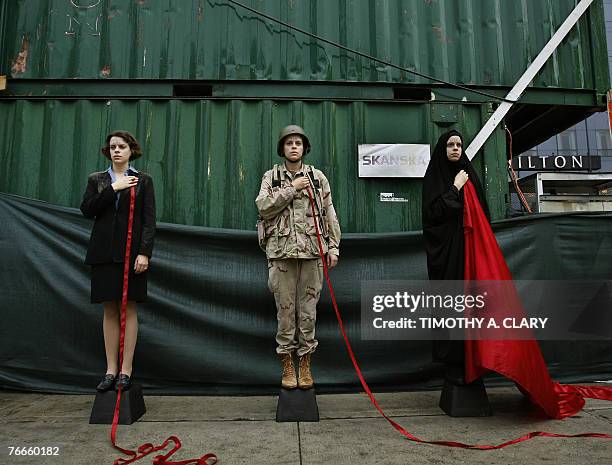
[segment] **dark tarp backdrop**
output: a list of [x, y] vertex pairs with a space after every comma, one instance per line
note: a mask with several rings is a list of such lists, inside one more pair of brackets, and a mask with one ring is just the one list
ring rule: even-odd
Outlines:
[[[149, 278], [149, 301], [139, 307], [139, 338], [136, 351], [134, 377], [152, 394], [238, 394], [277, 393], [281, 370], [275, 352], [276, 313], [273, 298], [267, 288], [267, 262], [257, 245], [255, 232], [186, 226], [160, 223]], [[92, 221], [84, 219], [78, 210], [7, 194], [0, 194], [0, 317], [0, 388], [52, 392], [91, 392], [105, 368], [102, 332], [102, 306], [89, 303], [89, 269], [83, 262]], [[378, 234], [347, 234], [342, 238], [340, 264], [332, 273], [334, 288], [355, 353], [367, 379], [374, 389], [440, 388], [441, 368], [431, 362], [431, 347], [428, 341], [360, 341], [360, 282], [366, 280], [418, 280], [427, 278], [424, 248], [421, 232]], [[612, 214], [545, 215], [497, 222], [493, 228], [515, 279], [612, 279]], [[320, 344], [312, 363], [319, 393], [361, 389], [341, 339], [327, 289], [318, 307], [317, 337]], [[612, 342], [542, 342], [543, 352], [554, 379], [568, 382], [612, 379]]]

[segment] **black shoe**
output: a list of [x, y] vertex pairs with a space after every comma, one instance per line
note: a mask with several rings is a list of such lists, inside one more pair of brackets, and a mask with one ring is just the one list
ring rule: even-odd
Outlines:
[[130, 376], [126, 374], [119, 374], [116, 379], [115, 389], [118, 390], [120, 387], [122, 391], [126, 391], [130, 388], [132, 384]]
[[115, 375], [111, 374], [105, 374], [101, 382], [97, 385], [96, 390], [99, 392], [103, 392], [107, 391], [113, 387], [115, 382]]

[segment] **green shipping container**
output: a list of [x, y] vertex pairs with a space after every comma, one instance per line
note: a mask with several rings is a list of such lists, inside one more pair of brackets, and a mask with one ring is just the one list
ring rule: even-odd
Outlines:
[[[427, 80], [354, 55], [291, 30], [224, 0], [17, 0], [3, 3], [3, 31], [0, 73], [27, 79], [162, 79], [185, 80], [264, 80], [409, 83], [430, 84]], [[245, 4], [269, 15], [348, 47], [443, 80], [469, 85], [512, 86], [576, 4], [575, 0], [243, 0]], [[602, 1], [596, 0], [532, 84], [541, 88], [595, 89], [598, 74], [608, 75]]]
[[[9, 75], [7, 89], [0, 92], [0, 190], [70, 206], [78, 206], [88, 173], [108, 166], [98, 151], [107, 132], [120, 128], [132, 131], [143, 144], [146, 156], [135, 164], [155, 177], [160, 221], [253, 230], [256, 215], [254, 203], [262, 173], [278, 160], [275, 149], [277, 131], [289, 122], [304, 125], [315, 147], [308, 159], [328, 174], [344, 232], [388, 232], [420, 229], [420, 179], [362, 179], [357, 176], [357, 145], [364, 143], [433, 143], [440, 133], [455, 126], [471, 140], [494, 110], [498, 100], [425, 79], [310, 38], [224, 0], [22, 0], [0, 3], [0, 74]], [[575, 0], [350, 1], [295, 0], [245, 1], [251, 7], [353, 49], [438, 78], [503, 97], [576, 4]], [[505, 121], [513, 132], [515, 152], [523, 150], [602, 108], [602, 98], [609, 85], [607, 57], [601, 0], [596, 0], [557, 50]], [[506, 138], [500, 127], [475, 159], [484, 182], [494, 218], [503, 218], [507, 201]], [[410, 202], [380, 202], [381, 192], [397, 193]]]
[[[130, 130], [142, 143], [145, 155], [134, 166], [151, 174], [155, 179], [159, 220], [170, 222], [228, 228], [253, 229], [256, 219], [254, 199], [258, 192], [262, 173], [281, 159], [275, 154], [278, 128], [292, 120], [307, 128], [313, 148], [307, 159], [327, 174], [333, 189], [334, 200], [344, 232], [384, 232], [420, 229], [420, 179], [390, 179], [358, 178], [356, 144], [379, 142], [428, 143], [445, 129], [432, 122], [430, 103], [410, 105], [372, 102], [292, 102], [224, 100], [220, 101], [141, 101], [127, 102], [115, 100], [105, 102], [44, 100], [35, 101], [0, 102], [0, 112], [4, 121], [0, 125], [0, 140], [6, 143], [0, 150], [0, 185], [3, 191], [45, 200], [59, 205], [78, 206], [86, 183], [87, 173], [107, 168], [109, 161], [100, 154], [100, 146], [106, 134], [116, 127]], [[505, 141], [502, 134], [492, 138], [484, 152], [477, 160], [495, 211], [502, 213], [505, 165], [497, 155]], [[459, 106], [458, 122], [470, 138], [479, 130], [485, 116], [478, 105]], [[407, 203], [380, 201], [380, 192], [393, 192], [411, 200]], [[483, 160], [488, 164], [485, 175]]]

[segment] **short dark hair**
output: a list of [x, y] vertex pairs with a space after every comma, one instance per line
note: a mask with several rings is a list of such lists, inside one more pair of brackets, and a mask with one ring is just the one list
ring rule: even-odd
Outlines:
[[101, 152], [106, 158], [111, 159], [110, 150], [110, 141], [112, 137], [119, 137], [123, 139], [129, 146], [131, 151], [130, 161], [141, 157], [142, 153], [141, 146], [131, 133], [127, 131], [119, 130], [111, 133], [107, 135], [106, 140], [106, 145], [102, 147]]

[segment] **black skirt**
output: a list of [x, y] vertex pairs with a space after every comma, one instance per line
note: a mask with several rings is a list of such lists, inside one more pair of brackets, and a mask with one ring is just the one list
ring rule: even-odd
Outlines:
[[[91, 303], [100, 303], [108, 301], [120, 302], [122, 300], [123, 286], [123, 263], [107, 263], [91, 265]], [[132, 264], [129, 275], [128, 296], [128, 301], [144, 302], [147, 297], [147, 271], [135, 275]]]

